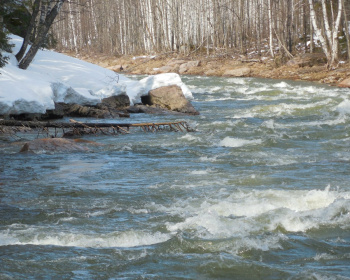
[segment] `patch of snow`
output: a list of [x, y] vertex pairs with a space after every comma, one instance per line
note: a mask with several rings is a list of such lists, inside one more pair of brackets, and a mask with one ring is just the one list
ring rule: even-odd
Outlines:
[[168, 85], [177, 85], [181, 87], [185, 96], [192, 99], [192, 95], [188, 88], [183, 84], [179, 75], [174, 73], [161, 74], [145, 78], [140, 81], [130, 79], [122, 75], [119, 75], [112, 71], [87, 62], [48, 50], [39, 50], [33, 61], [27, 70], [18, 69], [18, 64], [14, 54], [17, 53], [22, 43], [23, 38], [13, 35], [11, 37], [11, 43], [15, 45], [13, 49], [13, 54], [5, 53], [5, 55], [10, 57], [9, 62], [4, 68], [0, 68], [0, 115], [9, 114], [34, 113], [44, 113], [48, 109], [54, 109], [54, 102], [74, 103], [85, 105], [93, 105], [99, 103], [104, 98], [125, 93], [129, 96], [131, 103], [140, 102], [140, 97], [148, 93], [149, 90]]

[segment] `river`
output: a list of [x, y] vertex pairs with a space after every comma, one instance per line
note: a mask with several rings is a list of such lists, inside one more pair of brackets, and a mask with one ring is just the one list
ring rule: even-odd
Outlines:
[[91, 152], [19, 154], [19, 145], [12, 145], [11, 140], [2, 135], [0, 150], [0, 279], [350, 279], [350, 90], [310, 83], [248, 78], [218, 78], [183, 76], [183, 80], [194, 94], [193, 104], [202, 115], [187, 117], [132, 114], [130, 122], [153, 122], [185, 120], [197, 131], [188, 133], [174, 132], [146, 133], [138, 129], [127, 135], [109, 136], [105, 135], [83, 137], [104, 145], [92, 147]]

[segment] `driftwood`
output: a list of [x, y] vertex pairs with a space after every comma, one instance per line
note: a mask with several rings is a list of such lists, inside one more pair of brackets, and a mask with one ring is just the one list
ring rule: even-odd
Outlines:
[[38, 130], [38, 134], [41, 133], [48, 134], [46, 136], [57, 137], [58, 129], [62, 131], [63, 136], [70, 136], [88, 134], [106, 134], [111, 135], [120, 133], [123, 134], [128, 134], [131, 128], [141, 128], [145, 132], [171, 131], [190, 132], [194, 130], [184, 121], [172, 122], [150, 123], [85, 123], [76, 121], [71, 119], [70, 122], [53, 122], [31, 121], [1, 120], [0, 121], [0, 133], [8, 133], [8, 129], [4, 129], [4, 127], [11, 128], [13, 133], [20, 131], [31, 129]]

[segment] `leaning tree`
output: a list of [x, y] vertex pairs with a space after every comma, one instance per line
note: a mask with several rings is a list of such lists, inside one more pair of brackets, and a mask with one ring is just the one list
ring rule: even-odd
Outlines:
[[[32, 6], [32, 14], [30, 22], [20, 50], [16, 55], [16, 57], [19, 62], [19, 68], [23, 69], [27, 69], [37, 53], [40, 47], [42, 47], [47, 37], [49, 31], [51, 27], [63, 4], [67, 0], [35, 0]], [[30, 49], [26, 52], [30, 40], [32, 41]]]

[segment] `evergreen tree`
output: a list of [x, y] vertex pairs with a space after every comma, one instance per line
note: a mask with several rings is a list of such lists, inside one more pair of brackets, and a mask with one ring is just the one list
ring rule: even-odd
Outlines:
[[3, 55], [3, 52], [11, 52], [11, 49], [12, 45], [8, 43], [9, 39], [9, 38], [4, 30], [3, 26], [3, 22], [2, 20], [3, 18], [1, 14], [0, 15], [0, 68], [4, 67], [6, 65], [8, 58], [8, 57]]

